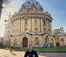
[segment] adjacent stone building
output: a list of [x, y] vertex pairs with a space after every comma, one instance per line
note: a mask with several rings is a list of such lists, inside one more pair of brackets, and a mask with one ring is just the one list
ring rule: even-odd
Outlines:
[[[56, 37], [54, 33], [54, 35], [53, 37], [52, 30], [52, 18], [51, 14], [46, 11], [46, 13], [43, 8], [39, 3], [39, 2], [36, 1], [38, 0], [25, 0], [27, 1], [23, 4], [22, 5], [21, 7], [17, 13], [15, 11], [14, 15], [10, 18], [10, 29], [9, 38], [10, 46], [17, 47], [21, 47], [19, 48], [25, 47], [29, 46], [27, 45], [31, 43], [33, 47], [54, 47], [58, 46], [56, 47], [60, 46], [59, 42], [60, 43], [62, 43], [61, 46], [62, 46], [65, 41], [66, 41], [63, 37], [60, 37], [58, 41], [58, 39], [57, 35]], [[61, 38], [63, 39], [62, 40], [63, 42], [60, 41], [60, 42], [59, 41]]]
[[55, 29], [54, 32], [55, 37], [54, 35], [55, 41], [55, 43], [57, 47], [59, 46], [63, 47], [66, 46], [66, 35], [64, 31], [63, 27], [60, 27], [60, 29]]

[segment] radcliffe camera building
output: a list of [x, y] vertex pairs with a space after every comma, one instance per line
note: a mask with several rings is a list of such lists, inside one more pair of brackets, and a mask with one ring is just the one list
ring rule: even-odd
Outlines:
[[[26, 0], [26, 2], [22, 4], [22, 5], [18, 12], [17, 13], [15, 12], [13, 16], [8, 20], [10, 20], [9, 27], [10, 25], [9, 31], [10, 29], [10, 33], [8, 33], [9, 35], [9, 40], [8, 41], [10, 42], [10, 46], [19, 47], [23, 48], [21, 47], [27, 47], [29, 43], [30, 44], [31, 43], [33, 47], [52, 47], [65, 46], [66, 44], [65, 40], [66, 41], [65, 37], [66, 38], [64, 34], [62, 37], [57, 36], [57, 34], [55, 37], [55, 32], [53, 36], [52, 29], [52, 21], [53, 19], [50, 13], [49, 14], [46, 10], [46, 13], [43, 8], [39, 3], [37, 0]], [[5, 36], [7, 36], [6, 34]]]

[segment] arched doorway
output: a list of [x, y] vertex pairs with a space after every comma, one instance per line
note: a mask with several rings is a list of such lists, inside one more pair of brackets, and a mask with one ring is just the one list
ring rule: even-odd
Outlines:
[[56, 47], [59, 47], [60, 46], [58, 41], [56, 44]]
[[29, 38], [25, 37], [23, 39], [23, 47], [27, 47], [28, 45], [28, 39]]

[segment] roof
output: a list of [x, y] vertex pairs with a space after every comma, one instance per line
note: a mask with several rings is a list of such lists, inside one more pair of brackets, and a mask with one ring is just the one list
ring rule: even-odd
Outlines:
[[23, 5], [22, 3], [22, 8], [30, 8], [34, 6], [34, 7], [38, 9], [43, 10], [42, 6], [40, 4], [37, 0], [27, 0]]

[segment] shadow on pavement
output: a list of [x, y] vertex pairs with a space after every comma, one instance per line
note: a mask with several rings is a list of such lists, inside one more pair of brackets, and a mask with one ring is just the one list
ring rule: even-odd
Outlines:
[[12, 55], [16, 56], [16, 54], [15, 54], [12, 52], [11, 51]]

